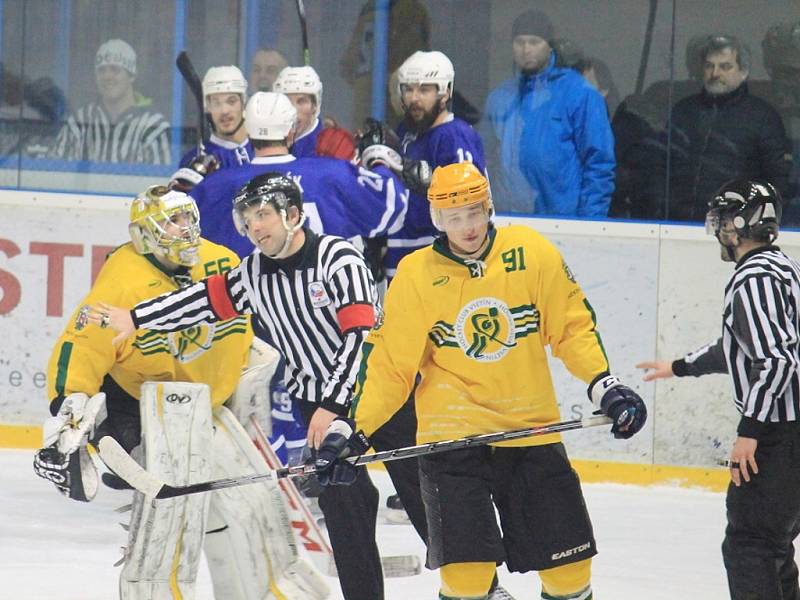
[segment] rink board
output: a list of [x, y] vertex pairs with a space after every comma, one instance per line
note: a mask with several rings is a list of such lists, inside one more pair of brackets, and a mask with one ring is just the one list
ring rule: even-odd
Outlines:
[[[521, 218], [499, 215], [496, 220], [499, 225], [515, 222], [533, 226], [556, 244], [585, 291], [597, 315], [599, 329], [614, 373], [644, 396], [651, 416], [645, 429], [631, 440], [619, 442], [598, 429], [565, 434], [566, 442], [584, 477], [595, 477], [594, 470], [614, 472], [613, 480], [642, 482], [681, 479], [698, 486], [720, 470], [713, 468], [717, 460], [726, 456], [734, 437], [737, 418], [726, 376], [644, 383], [634, 364], [655, 357], [673, 359], [714, 340], [719, 335], [723, 289], [732, 266], [719, 261], [716, 241], [705, 235], [702, 227], [665, 224], [578, 221]], [[0, 346], [0, 447], [37, 447], [40, 442], [39, 424], [48, 415], [44, 373], [50, 351], [72, 310], [88, 290], [107, 250], [127, 241], [127, 198], [2, 190], [0, 194], [0, 318], [3, 342]], [[553, 360], [553, 373], [564, 420], [586, 416], [592, 410], [586, 398], [585, 384], [572, 378], [560, 362]], [[800, 256], [800, 233], [786, 232], [781, 235], [781, 247], [794, 256]], [[674, 474], [670, 467], [695, 467]]]

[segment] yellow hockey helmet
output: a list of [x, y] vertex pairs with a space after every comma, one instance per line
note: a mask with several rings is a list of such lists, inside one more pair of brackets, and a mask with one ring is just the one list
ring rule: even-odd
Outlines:
[[461, 162], [438, 167], [434, 170], [428, 190], [427, 197], [430, 203], [431, 215], [434, 225], [441, 230], [441, 221], [439, 211], [443, 209], [458, 208], [478, 203], [483, 203], [488, 218], [493, 214], [493, 204], [488, 180], [472, 162]]
[[129, 232], [136, 251], [141, 254], [153, 254], [176, 264], [187, 266], [194, 266], [199, 260], [198, 251], [200, 240], [199, 212], [193, 199], [185, 193], [175, 190], [169, 190], [166, 186], [157, 185], [150, 187], [136, 197], [131, 206]]

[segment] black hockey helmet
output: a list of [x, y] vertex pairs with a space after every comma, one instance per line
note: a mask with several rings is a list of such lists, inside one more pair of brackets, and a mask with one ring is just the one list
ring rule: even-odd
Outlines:
[[239, 190], [233, 200], [232, 212], [235, 225], [241, 235], [246, 235], [246, 225], [243, 215], [245, 209], [254, 206], [269, 203], [283, 216], [285, 222], [289, 206], [295, 206], [301, 214], [301, 224], [303, 220], [303, 204], [302, 193], [299, 187], [292, 178], [278, 172], [267, 172], [253, 178]]
[[772, 243], [778, 235], [782, 210], [782, 198], [776, 188], [771, 183], [737, 178], [722, 185], [709, 203], [709, 210], [706, 217], [706, 229], [710, 234], [718, 235], [723, 219], [730, 219], [738, 236], [761, 242]]

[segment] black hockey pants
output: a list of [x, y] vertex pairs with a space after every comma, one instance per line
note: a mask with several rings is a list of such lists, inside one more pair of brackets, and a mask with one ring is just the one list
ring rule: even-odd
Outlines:
[[732, 600], [800, 600], [800, 589], [798, 585], [798, 569], [795, 563], [793, 541], [800, 533], [800, 423], [768, 424], [760, 437], [755, 457], [760, 472], [739, 487], [729, 484], [727, 496], [727, 513], [728, 523], [722, 550]]
[[[366, 468], [360, 468], [356, 482], [349, 486], [329, 486], [324, 489], [319, 498], [320, 507], [324, 515], [339, 577], [340, 584], [345, 600], [384, 600], [383, 577], [375, 534], [379, 494], [370, 479]], [[416, 459], [404, 459], [386, 465], [396, 489], [418, 533], [426, 540], [426, 523], [419, 485], [419, 478]], [[391, 449], [415, 444], [416, 420], [413, 401], [410, 401], [370, 438], [375, 450]], [[303, 418], [308, 422], [316, 408], [314, 404], [302, 403]]]

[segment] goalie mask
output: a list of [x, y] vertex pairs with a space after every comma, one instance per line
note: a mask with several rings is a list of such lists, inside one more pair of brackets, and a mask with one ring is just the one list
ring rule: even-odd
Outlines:
[[[280, 259], [286, 257], [295, 233], [301, 229], [305, 220], [302, 204], [302, 194], [297, 184], [289, 177], [277, 172], [268, 172], [256, 177], [242, 187], [234, 198], [232, 211], [234, 223], [237, 230], [242, 236], [248, 236], [255, 245], [259, 246], [258, 242], [250, 234], [250, 222], [252, 218], [258, 218], [259, 209], [267, 205], [271, 205], [280, 217], [286, 233], [286, 238], [281, 247], [276, 253], [268, 255], [272, 259]], [[288, 221], [289, 207], [295, 207], [299, 213], [299, 221], [291, 226]]]
[[170, 190], [164, 186], [150, 186], [133, 201], [131, 208], [129, 230], [134, 247], [139, 254], [151, 254], [175, 264], [189, 267], [194, 265], [199, 261], [198, 251], [200, 244], [199, 212], [193, 199], [184, 193], [176, 190]]
[[706, 232], [715, 236], [726, 251], [723, 260], [736, 261], [734, 252], [738, 242], [731, 238], [730, 234], [735, 233], [738, 238], [744, 238], [767, 244], [772, 243], [778, 237], [782, 206], [781, 196], [772, 184], [742, 179], [728, 182], [718, 190], [709, 204], [709, 210], [706, 216]]
[[441, 231], [445, 231], [444, 220], [444, 211], [455, 208], [460, 208], [480, 203], [483, 207], [483, 213], [487, 223], [493, 214], [493, 204], [488, 180], [472, 162], [464, 162], [446, 165], [435, 169], [427, 192], [433, 224]]

